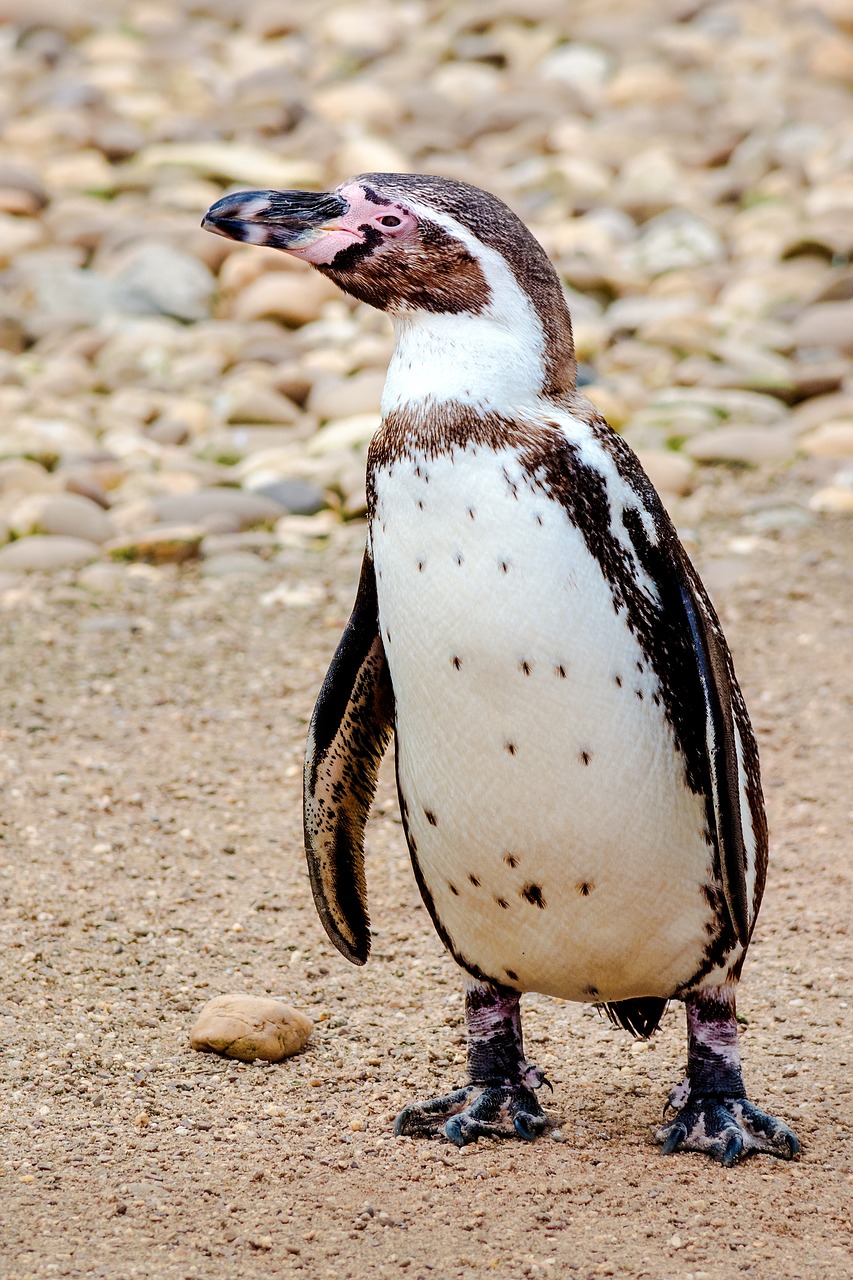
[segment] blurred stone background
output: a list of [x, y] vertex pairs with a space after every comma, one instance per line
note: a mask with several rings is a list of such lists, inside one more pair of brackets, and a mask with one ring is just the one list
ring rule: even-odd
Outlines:
[[27, 570], [73, 569], [79, 586], [105, 591], [136, 560], [161, 565], [200, 557], [209, 576], [266, 574], [284, 549], [323, 536], [364, 511], [363, 461], [393, 340], [386, 318], [340, 297], [323, 279], [277, 252], [235, 245], [198, 229], [204, 209], [231, 188], [331, 187], [360, 170], [426, 171], [460, 177], [498, 193], [529, 223], [556, 263], [566, 286], [590, 397], [639, 452], [679, 523], [700, 520], [720, 484], [797, 481], [796, 500], [767, 519], [798, 522], [853, 510], [853, 4], [850, 0], [398, 0], [0, 0], [0, 590], [11, 590]]

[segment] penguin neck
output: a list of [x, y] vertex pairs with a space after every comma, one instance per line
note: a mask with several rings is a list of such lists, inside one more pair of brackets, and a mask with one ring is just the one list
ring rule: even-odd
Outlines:
[[537, 326], [530, 324], [519, 334], [487, 315], [418, 312], [394, 318], [396, 345], [389, 367], [382, 401], [383, 416], [403, 411], [417, 412], [427, 402], [438, 404], [453, 402], [476, 413], [497, 413], [510, 417], [521, 410], [533, 411], [542, 400], [543, 377], [542, 338]]

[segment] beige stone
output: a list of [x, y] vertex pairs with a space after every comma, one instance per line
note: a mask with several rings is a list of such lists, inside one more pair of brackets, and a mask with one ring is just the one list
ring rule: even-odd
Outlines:
[[691, 492], [695, 484], [696, 467], [690, 459], [673, 451], [662, 449], [641, 449], [637, 451], [641, 463], [656, 489], [663, 493], [685, 496]]
[[190, 1033], [190, 1044], [196, 1051], [213, 1052], [245, 1061], [263, 1060], [277, 1062], [298, 1053], [307, 1043], [313, 1029], [311, 1021], [303, 1014], [275, 999], [241, 994], [224, 994], [214, 998], [205, 1005]]
[[816, 457], [839, 458], [853, 457], [853, 419], [826, 422], [800, 439], [799, 446], [806, 454]]
[[34, 534], [62, 535], [98, 544], [104, 543], [114, 536], [115, 529], [110, 519], [99, 505], [85, 497], [68, 492], [62, 493], [34, 493], [23, 499], [10, 514], [9, 521], [12, 532], [19, 537]]
[[37, 535], [19, 539], [0, 548], [0, 571], [21, 573], [42, 571], [46, 572], [79, 566], [98, 558], [100, 548], [93, 543], [73, 537]]
[[340, 378], [329, 376], [318, 378], [308, 395], [307, 408], [322, 421], [352, 417], [356, 415], [378, 412], [385, 380], [385, 372], [365, 370], [350, 377]]
[[335, 286], [317, 273], [305, 274], [276, 271], [259, 276], [244, 288], [235, 298], [232, 307], [234, 318], [243, 322], [266, 318], [278, 319], [292, 327], [298, 327], [318, 319], [325, 304], [339, 295]]
[[829, 514], [853, 514], [853, 489], [839, 485], [831, 485], [818, 490], [809, 501], [810, 509], [817, 512]]
[[264, 382], [248, 377], [239, 377], [230, 382], [223, 390], [217, 402], [217, 407], [229, 423], [253, 423], [292, 424], [300, 417], [299, 409], [286, 397]]
[[779, 462], [791, 459], [795, 450], [791, 431], [785, 429], [748, 426], [729, 426], [698, 434], [684, 444], [684, 452], [699, 462], [727, 462], [754, 465]]

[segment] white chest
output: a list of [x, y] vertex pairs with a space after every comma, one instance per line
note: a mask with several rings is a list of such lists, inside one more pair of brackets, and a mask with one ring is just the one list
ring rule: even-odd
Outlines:
[[376, 510], [370, 533], [377, 579], [380, 623], [396, 697], [399, 777], [411, 840], [433, 906], [458, 955], [493, 979], [574, 999], [617, 999], [668, 993], [692, 975], [705, 944], [710, 913], [700, 888], [711, 879], [711, 853], [704, 836], [704, 804], [689, 791], [658, 692], [658, 679], [614, 602], [608, 581], [561, 506], [531, 486], [513, 450], [469, 449], [450, 456], [398, 460], [375, 474]]

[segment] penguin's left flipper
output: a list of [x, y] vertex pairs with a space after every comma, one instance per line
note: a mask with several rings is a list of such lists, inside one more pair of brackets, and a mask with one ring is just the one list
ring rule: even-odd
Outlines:
[[394, 1128], [395, 1135], [417, 1137], [435, 1136], [442, 1130], [447, 1138], [460, 1147], [476, 1141], [480, 1137], [503, 1138], [517, 1137], [530, 1142], [545, 1131], [549, 1122], [533, 1091], [524, 1085], [492, 1084], [471, 1084], [448, 1095], [406, 1107], [396, 1118]]
[[694, 1151], [706, 1154], [728, 1167], [756, 1153], [764, 1153], [787, 1159], [795, 1158], [800, 1152], [799, 1140], [785, 1123], [762, 1111], [745, 1098], [724, 1098], [712, 1095], [693, 1095], [674, 1118], [657, 1130], [656, 1139], [663, 1146], [663, 1154], [668, 1155], [678, 1151]]
[[365, 554], [354, 608], [323, 684], [311, 719], [305, 765], [303, 805], [305, 844], [311, 886], [317, 911], [332, 942], [352, 963], [365, 964], [371, 947], [364, 867], [364, 833], [381, 759], [391, 739], [394, 725], [394, 696], [379, 627], [374, 567], [368, 550]]

